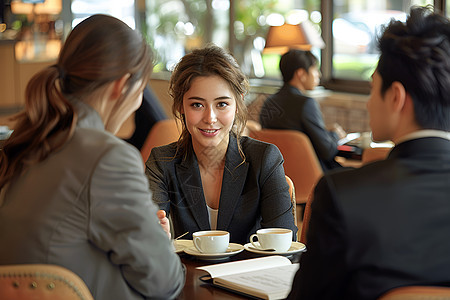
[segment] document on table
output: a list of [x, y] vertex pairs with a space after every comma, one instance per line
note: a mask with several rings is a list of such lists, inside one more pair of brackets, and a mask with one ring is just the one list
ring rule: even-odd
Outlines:
[[197, 268], [209, 272], [213, 280], [213, 284], [227, 289], [262, 299], [283, 299], [287, 297], [291, 289], [293, 279], [299, 266], [298, 264], [292, 264], [286, 257], [278, 256], [268, 256], [270, 257], [259, 258], [202, 267]]

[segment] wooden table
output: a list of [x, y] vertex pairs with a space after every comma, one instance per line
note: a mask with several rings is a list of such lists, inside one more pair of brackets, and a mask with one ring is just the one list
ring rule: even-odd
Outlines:
[[[213, 261], [200, 260], [185, 253], [180, 253], [180, 257], [187, 269], [186, 278], [186, 282], [182, 292], [177, 299], [192, 300], [208, 300], [241, 299], [249, 299], [249, 298], [211, 285], [204, 282], [199, 279], [202, 275], [207, 275], [208, 273], [202, 270], [197, 270], [196, 267], [227, 262], [265, 256], [258, 254], [252, 253], [245, 250], [244, 251], [225, 260]], [[294, 262], [298, 262], [301, 254], [295, 254], [289, 257]]]

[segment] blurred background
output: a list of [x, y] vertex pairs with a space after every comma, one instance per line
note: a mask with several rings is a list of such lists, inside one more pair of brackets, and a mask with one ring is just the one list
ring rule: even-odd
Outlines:
[[[0, 23], [4, 23], [1, 38], [15, 39], [27, 43], [18, 45], [16, 55], [17, 59], [49, 59], [56, 55], [60, 41], [69, 30], [83, 19], [94, 13], [104, 13], [116, 16], [143, 33], [159, 55], [156, 72], [168, 71], [184, 54], [192, 49], [212, 42], [229, 49], [235, 55], [243, 69], [251, 77], [262, 78], [266, 77], [279, 78], [278, 64], [279, 54], [262, 54], [268, 27], [285, 24], [300, 24], [308, 19], [320, 35], [325, 34], [332, 36], [331, 40], [325, 37], [326, 48], [313, 50], [317, 56], [322, 57], [321, 51], [327, 52], [326, 57], [331, 57], [331, 72], [324, 80], [332, 78], [342, 79], [367, 80], [370, 76], [377, 58], [376, 39], [382, 25], [387, 23], [391, 18], [405, 20], [406, 14], [412, 5], [436, 5], [434, 0], [329, 0], [325, 1], [315, 0], [141, 0], [12, 0], [1, 0]], [[445, 4], [448, 11], [450, 1]]]
[[251, 84], [268, 93], [273, 91], [272, 87], [282, 85], [278, 64], [282, 52], [268, 51], [267, 40], [269, 29], [287, 25], [299, 25], [307, 36], [305, 42], [310, 50], [319, 57], [322, 77], [318, 91], [344, 92], [367, 95], [370, 89], [369, 80], [378, 59], [376, 40], [381, 28], [391, 19], [404, 20], [412, 5], [433, 5], [434, 9], [448, 14], [450, 10], [450, 0], [254, 0], [66, 0], [0, 0], [0, 107], [20, 106], [24, 87], [32, 73], [46, 64], [54, 63], [62, 43], [71, 28], [90, 15], [96, 13], [103, 13], [115, 16], [141, 32], [158, 54], [153, 78], [168, 80], [171, 69], [183, 55], [196, 48], [212, 42], [230, 50], [236, 58], [244, 71], [251, 79]]

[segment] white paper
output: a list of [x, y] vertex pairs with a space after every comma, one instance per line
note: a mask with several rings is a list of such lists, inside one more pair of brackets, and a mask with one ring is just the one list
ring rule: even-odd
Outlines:
[[234, 290], [265, 299], [285, 299], [288, 295], [291, 289], [293, 280], [300, 264], [290, 264], [271, 268], [248, 272], [223, 276], [214, 279], [215, 284]]
[[210, 274], [212, 278], [221, 277], [221, 276], [253, 271], [280, 266], [287, 265], [291, 265], [291, 262], [287, 257], [274, 255], [270, 256], [264, 257], [224, 263], [206, 266], [196, 268], [198, 269], [206, 271]]

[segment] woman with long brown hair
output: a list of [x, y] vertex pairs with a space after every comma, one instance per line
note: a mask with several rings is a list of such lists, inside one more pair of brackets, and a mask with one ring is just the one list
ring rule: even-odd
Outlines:
[[65, 42], [56, 64], [45, 69], [35, 75], [27, 85], [25, 109], [18, 115], [14, 132], [5, 144], [0, 154], [0, 264], [44, 263], [61, 265], [77, 273], [87, 284], [95, 299], [124, 299], [169, 298], [176, 296], [183, 286], [184, 274], [179, 258], [173, 251], [170, 241], [158, 222], [156, 207], [152, 202], [139, 151], [113, 135], [127, 118], [139, 107], [143, 90], [152, 71], [152, 54], [142, 37], [118, 19], [104, 15], [93, 15], [75, 27]]
[[249, 237], [258, 229], [264, 227], [282, 227], [292, 229], [294, 239], [297, 231], [292, 214], [292, 206], [283, 167], [283, 159], [277, 147], [241, 135], [245, 127], [247, 112], [243, 97], [248, 91], [248, 82], [234, 58], [221, 47], [210, 45], [201, 49], [197, 49], [183, 57], [176, 67], [172, 75], [169, 88], [173, 101], [173, 114], [181, 121], [183, 128], [179, 141], [165, 146], [154, 148], [147, 162], [147, 173], [154, 200], [164, 212], [172, 217], [175, 236], [188, 231], [190, 237], [194, 231], [217, 229], [230, 231], [230, 241], [243, 244], [249, 241]]

